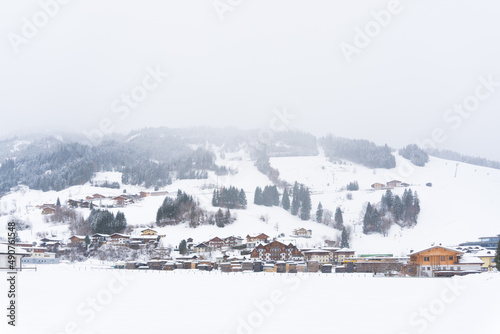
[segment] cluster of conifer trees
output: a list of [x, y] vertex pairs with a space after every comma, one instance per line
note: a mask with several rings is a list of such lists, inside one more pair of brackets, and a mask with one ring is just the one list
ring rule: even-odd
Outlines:
[[115, 215], [111, 212], [107, 210], [93, 209], [90, 214], [88, 220], [88, 225], [93, 233], [97, 233], [106, 234], [110, 235], [114, 233], [121, 233], [126, 229], [127, 225], [127, 221], [124, 214], [120, 211]]
[[247, 205], [246, 195], [243, 189], [239, 189], [235, 187], [231, 186], [228, 188], [224, 187], [214, 190], [212, 198], [212, 205], [216, 207], [221, 207], [231, 209], [245, 209]]
[[381, 199], [381, 201], [378, 206], [368, 203], [363, 220], [363, 230], [364, 234], [379, 233], [386, 235], [392, 224], [397, 224], [403, 227], [414, 227], [417, 223], [418, 215], [420, 212], [420, 201], [417, 192], [414, 192], [410, 189], [405, 189], [402, 198], [398, 195], [393, 195], [392, 191], [388, 189]]

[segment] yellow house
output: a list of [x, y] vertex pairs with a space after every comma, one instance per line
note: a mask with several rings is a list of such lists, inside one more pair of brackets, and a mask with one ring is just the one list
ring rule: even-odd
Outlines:
[[496, 251], [494, 250], [493, 250], [484, 249], [479, 251], [474, 254], [473, 255], [479, 258], [484, 262], [481, 266], [481, 270], [484, 271], [491, 271], [496, 267], [496, 263], [494, 262], [495, 258]]
[[157, 231], [150, 229], [144, 229], [146, 230], [142, 230], [141, 232], [143, 236], [155, 236], [159, 233]]

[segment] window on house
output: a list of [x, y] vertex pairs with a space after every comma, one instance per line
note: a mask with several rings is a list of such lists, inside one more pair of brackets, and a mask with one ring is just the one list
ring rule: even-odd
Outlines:
[[441, 261], [445, 261], [445, 256], [441, 256]]
[[453, 256], [449, 256], [449, 260], [452, 261], [453, 261]]
[[450, 266], [450, 270], [454, 270], [454, 267], [452, 266]]
[[459, 266], [458, 265], [457, 270], [461, 270], [461, 267]]
[[430, 258], [428, 257], [424, 257], [424, 261], [430, 261]]

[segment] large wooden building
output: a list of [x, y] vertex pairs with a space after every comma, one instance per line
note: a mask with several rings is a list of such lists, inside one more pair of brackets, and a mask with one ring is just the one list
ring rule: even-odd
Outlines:
[[440, 246], [434, 246], [418, 251], [410, 253], [410, 265], [416, 266], [418, 276], [425, 276], [434, 277], [437, 272], [450, 271], [460, 271], [459, 258], [464, 252], [439, 245]]
[[265, 261], [280, 261], [301, 260], [302, 256], [301, 252], [293, 244], [286, 245], [278, 241], [274, 241], [265, 245], [261, 244], [257, 245], [251, 252], [251, 258], [260, 260]]

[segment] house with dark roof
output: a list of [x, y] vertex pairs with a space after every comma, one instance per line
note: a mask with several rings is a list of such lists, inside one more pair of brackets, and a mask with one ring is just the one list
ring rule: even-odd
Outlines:
[[273, 241], [265, 245], [261, 244], [257, 245], [252, 251], [250, 255], [252, 259], [257, 259], [263, 261], [283, 261], [298, 260], [302, 260], [303, 256], [296, 246], [292, 245], [293, 244], [286, 245], [278, 241]]

